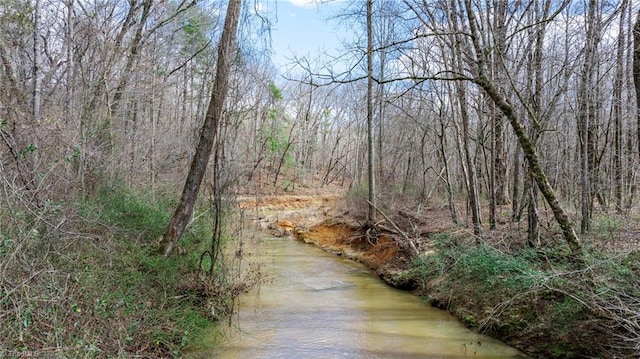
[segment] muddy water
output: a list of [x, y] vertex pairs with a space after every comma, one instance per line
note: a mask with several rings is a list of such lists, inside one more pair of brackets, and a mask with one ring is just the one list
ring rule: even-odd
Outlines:
[[315, 247], [289, 239], [266, 238], [260, 248], [265, 262], [265, 270], [271, 280], [239, 298], [239, 312], [234, 321], [226, 346], [219, 352], [210, 354], [218, 358], [451, 358], [524, 358], [516, 350], [488, 337], [476, 334], [466, 329], [454, 318], [445, 312], [431, 307], [411, 294], [388, 287], [360, 264], [326, 253]]

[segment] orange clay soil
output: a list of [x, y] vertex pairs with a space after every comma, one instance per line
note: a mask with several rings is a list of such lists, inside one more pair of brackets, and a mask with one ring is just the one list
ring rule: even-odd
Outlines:
[[366, 234], [361, 228], [345, 223], [325, 221], [306, 230], [295, 228], [293, 232], [297, 238], [307, 243], [311, 243], [327, 251], [353, 259], [358, 261], [377, 271], [381, 271], [401, 267], [404, 262], [405, 256], [401, 254], [401, 250], [395, 241], [385, 236], [379, 236], [375, 242], [368, 240]]
[[[248, 211], [262, 229], [275, 236], [291, 236], [307, 243], [313, 244], [326, 251], [358, 261], [375, 271], [379, 276], [393, 286], [412, 289], [412, 283], [401, 283], [394, 279], [394, 275], [406, 269], [413, 254], [404, 241], [395, 233], [378, 232], [369, 238], [364, 227], [346, 214], [337, 212], [339, 208], [345, 208], [340, 195], [335, 194], [301, 195], [277, 195], [258, 197], [240, 197], [240, 207]], [[427, 234], [440, 228], [424, 228], [425, 237], [417, 244], [421, 251], [429, 250], [426, 240]], [[432, 223], [441, 223], [440, 220]]]

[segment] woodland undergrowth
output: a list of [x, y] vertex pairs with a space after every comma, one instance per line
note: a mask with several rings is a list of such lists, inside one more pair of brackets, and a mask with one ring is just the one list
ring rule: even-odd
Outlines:
[[200, 334], [231, 313], [234, 298], [256, 280], [256, 270], [230, 275], [236, 257], [218, 261], [212, 270], [210, 260], [201, 256], [211, 245], [210, 215], [206, 203], [202, 203], [194, 217], [176, 255], [166, 259], [158, 254], [156, 241], [166, 225], [170, 212], [175, 206], [174, 200], [157, 193], [131, 190], [122, 185], [104, 187], [94, 196], [69, 202], [46, 202], [40, 207], [34, 206], [27, 196], [5, 182], [0, 213], [0, 336], [0, 356], [65, 357], [176, 357], [187, 351], [217, 344]]
[[435, 305], [450, 311], [463, 320], [469, 327], [502, 339], [538, 358], [575, 358], [594, 357], [637, 358], [640, 354], [640, 256], [639, 251], [614, 252], [588, 247], [587, 265], [577, 265], [567, 260], [568, 249], [558, 240], [549, 239], [545, 244], [535, 249], [497, 241], [487, 241], [476, 246], [469, 237], [452, 234], [436, 234], [432, 236], [436, 250], [413, 260], [410, 274], [419, 279], [419, 291]]

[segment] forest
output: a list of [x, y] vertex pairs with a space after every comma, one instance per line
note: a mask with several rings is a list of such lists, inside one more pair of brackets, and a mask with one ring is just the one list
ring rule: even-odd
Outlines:
[[[235, 297], [260, 280], [257, 268], [239, 273], [224, 248], [234, 248], [243, 234], [239, 197], [337, 192], [345, 198], [341, 210], [359, 224], [368, 241], [381, 232], [393, 235], [410, 258], [397, 279], [438, 306], [453, 312], [470, 327], [502, 339], [534, 357], [638, 357], [640, 353], [640, 221], [638, 184], [640, 164], [640, 5], [632, 0], [393, 0], [339, 1], [343, 9], [328, 20], [357, 34], [340, 56], [294, 57], [286, 68], [276, 68], [270, 57], [270, 29], [277, 22], [277, 1], [159, 0], [0, 0], [0, 341], [0, 356], [121, 357], [177, 357], [202, 344], [202, 334], [232, 314]], [[444, 230], [426, 233], [420, 227], [426, 212], [437, 209]]]

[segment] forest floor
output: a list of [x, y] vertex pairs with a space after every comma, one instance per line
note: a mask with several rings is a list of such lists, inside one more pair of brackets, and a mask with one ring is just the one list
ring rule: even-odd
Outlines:
[[[609, 214], [595, 217], [592, 233], [583, 239], [591, 252], [608, 252], [622, 262], [603, 265], [603, 258], [593, 258], [597, 263], [584, 270], [573, 268], [571, 263], [565, 264], [568, 252], [550, 214], [541, 208], [541, 242], [538, 250], [529, 250], [526, 241], [526, 222], [511, 224], [506, 207], [501, 212], [498, 230], [484, 233], [481, 240], [473, 236], [470, 228], [453, 222], [446, 205], [419, 205], [412, 210], [401, 200], [402, 205], [386, 207], [376, 226], [366, 225], [362, 213], [362, 200], [355, 199], [339, 187], [324, 191], [239, 198], [240, 203], [256, 226], [276, 236], [291, 236], [331, 252], [365, 264], [390, 285], [411, 291], [430, 300], [433, 305], [449, 311], [470, 327], [498, 338], [535, 357], [544, 358], [600, 357], [612, 355], [609, 349], [612, 335], [633, 336], [635, 329], [627, 330], [616, 323], [621, 308], [606, 307], [607, 297], [595, 297], [586, 286], [611, 285], [618, 289], [636, 285], [627, 283], [640, 269], [637, 265], [629, 265], [629, 259], [637, 258], [640, 228], [640, 222]], [[612, 267], [624, 272], [609, 277]], [[598, 279], [585, 272], [598, 273]]]

